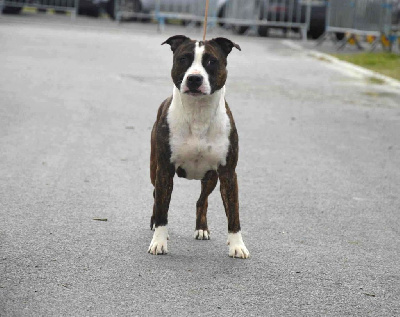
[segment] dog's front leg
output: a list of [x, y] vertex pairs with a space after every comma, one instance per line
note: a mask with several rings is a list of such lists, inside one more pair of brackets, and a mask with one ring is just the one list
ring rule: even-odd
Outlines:
[[228, 234], [229, 256], [233, 257], [244, 258], [249, 258], [249, 252], [246, 247], [243, 241], [240, 230], [239, 210], [238, 193], [238, 189], [237, 176], [235, 170], [232, 171], [227, 168], [223, 167], [219, 169], [220, 189], [223, 202], [228, 222]]
[[167, 247], [168, 231], [167, 227], [168, 221], [168, 211], [172, 193], [173, 187], [173, 179], [175, 171], [173, 166], [162, 167], [158, 166], [156, 175], [154, 205], [154, 219], [155, 231], [151, 243], [149, 247], [148, 252], [155, 255], [160, 254], [166, 254], [168, 251]]

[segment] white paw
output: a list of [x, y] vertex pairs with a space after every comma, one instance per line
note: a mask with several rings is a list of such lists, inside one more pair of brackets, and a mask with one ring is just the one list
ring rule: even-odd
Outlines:
[[160, 226], [156, 228], [155, 229], [151, 243], [149, 247], [148, 252], [154, 255], [161, 254], [166, 254], [168, 253], [167, 244], [168, 234], [168, 230], [167, 226]]
[[210, 239], [210, 235], [208, 230], [203, 230], [199, 229], [201, 230], [195, 230], [194, 234], [194, 238], [198, 240], [208, 240]]
[[251, 255], [250, 254], [245, 245], [242, 238], [240, 231], [236, 233], [228, 233], [228, 239], [227, 243], [229, 246], [229, 256], [235, 258], [241, 258], [245, 259], [249, 257]]

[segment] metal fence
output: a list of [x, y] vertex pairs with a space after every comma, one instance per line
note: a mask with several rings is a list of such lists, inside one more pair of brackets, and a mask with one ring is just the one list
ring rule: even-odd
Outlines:
[[343, 48], [350, 39], [360, 48], [362, 48], [358, 40], [357, 35], [366, 36], [372, 36], [377, 39], [372, 44], [373, 49], [377, 44], [381, 35], [390, 36], [392, 33], [392, 16], [393, 0], [330, 0], [327, 2], [326, 29], [324, 35], [319, 39], [318, 44], [322, 43], [326, 38], [331, 37], [335, 40], [334, 34], [341, 33], [347, 34], [343, 40], [339, 41], [339, 48]]
[[[123, 19], [154, 19], [159, 23], [160, 28], [164, 28], [166, 20], [177, 20], [187, 24], [201, 22], [204, 20], [205, 5], [206, 1], [198, 0], [180, 0], [162, 1], [164, 0], [146, 1], [142, 3], [146, 5], [144, 9], [136, 5], [138, 0], [116, 0], [116, 7], [115, 9], [117, 22]], [[211, 26], [215, 25], [218, 5], [219, 0], [209, 0], [209, 11], [208, 15], [209, 23]]]
[[120, 22], [121, 20], [130, 19], [141, 19], [148, 20], [154, 18], [154, 10], [155, 6], [151, 7], [151, 12], [142, 10], [141, 2], [137, 0], [114, 0], [114, 12], [116, 21]]
[[[208, 26], [212, 27], [219, 23], [237, 30], [246, 30], [251, 27], [258, 27], [259, 31], [266, 34], [270, 28], [292, 29], [301, 32], [304, 39], [310, 24], [311, 4], [309, 0], [230, 0], [224, 1], [214, 0], [210, 0], [208, 14]], [[116, 0], [116, 17], [118, 21], [125, 18], [148, 18], [157, 20], [161, 30], [164, 28], [165, 22], [168, 19], [180, 21], [185, 24], [197, 24], [203, 22], [205, 9], [206, 0], [174, 0], [168, 1], [156, 0], [153, 7], [146, 8], [146, 12], [135, 12], [133, 4], [136, 0]]]
[[281, 28], [285, 30], [291, 29], [300, 31], [303, 39], [306, 39], [307, 31], [309, 28], [311, 12], [311, 2], [307, 0], [303, 1], [299, 0], [255, 0], [251, 1], [245, 0], [231, 0], [226, 3], [224, 15], [217, 20], [226, 23], [232, 27], [243, 26], [253, 26], [258, 27], [258, 31], [260, 35], [268, 35], [269, 28]]
[[373, 34], [378, 35], [383, 32], [388, 33], [391, 28], [391, 16], [392, 0], [330, 0], [327, 5], [327, 19], [326, 32], [349, 32], [357, 34]]
[[70, 12], [71, 16], [73, 19], [76, 17], [79, 5], [79, 0], [4, 0], [2, 1], [0, 0], [0, 15], [4, 10], [13, 13], [17, 13], [24, 7], [34, 7], [40, 9], [53, 9], [56, 11], [61, 11]]
[[[159, 23], [161, 29], [163, 29], [165, 24], [165, 19], [173, 19], [182, 21], [185, 23], [201, 23], [204, 19], [206, 1], [190, 0], [178, 0], [167, 2], [161, 0], [157, 0], [156, 3], [155, 13], [155, 17]], [[208, 17], [208, 23], [210, 27], [215, 26], [217, 14], [217, 8], [218, 0], [210, 0], [209, 2]]]

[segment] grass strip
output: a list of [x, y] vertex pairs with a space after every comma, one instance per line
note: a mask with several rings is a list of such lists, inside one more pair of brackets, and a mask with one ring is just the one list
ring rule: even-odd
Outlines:
[[362, 52], [364, 53], [346, 54], [332, 54], [337, 58], [354, 64], [377, 72], [384, 75], [400, 80], [400, 55], [392, 53], [382, 52], [376, 52], [378, 53], [370, 52]]

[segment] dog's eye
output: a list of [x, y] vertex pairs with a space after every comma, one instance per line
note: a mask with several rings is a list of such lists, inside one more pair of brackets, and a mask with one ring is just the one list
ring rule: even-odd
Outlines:
[[207, 66], [212, 66], [216, 64], [217, 62], [217, 60], [215, 59], [210, 59], [207, 64]]
[[187, 59], [187, 58], [183, 56], [184, 57], [181, 57], [177, 60], [181, 63], [185, 63]]

